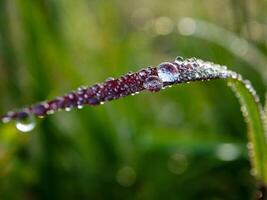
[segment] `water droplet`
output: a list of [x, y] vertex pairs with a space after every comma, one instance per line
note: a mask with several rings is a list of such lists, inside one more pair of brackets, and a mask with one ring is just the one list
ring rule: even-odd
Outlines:
[[158, 75], [159, 77], [162, 81], [162, 82], [166, 82], [171, 83], [177, 81], [178, 77], [178, 72], [177, 68], [174, 64], [167, 62], [163, 63], [161, 63], [157, 68]]
[[80, 86], [78, 89], [78, 91], [82, 91], [86, 89], [86, 87], [84, 86]]
[[185, 59], [181, 56], [177, 56], [175, 60], [176, 61], [183, 61]]
[[131, 71], [130, 71], [126, 74], [129, 76], [130, 76], [134, 73]]
[[83, 107], [83, 105], [78, 105], [77, 107], [78, 109], [82, 109]]
[[180, 56], [178, 56], [177, 58], [176, 56], [175, 63], [178, 63], [176, 64], [180, 65], [184, 62], [184, 58]]
[[108, 77], [106, 80], [107, 81], [111, 81], [116, 80], [112, 77]]
[[28, 117], [18, 119], [16, 123], [16, 127], [19, 131], [24, 132], [28, 132], [32, 131], [35, 127], [36, 125], [34, 117], [31, 115], [26, 116]]
[[160, 90], [161, 88], [162, 90], [163, 84], [162, 82], [161, 79], [158, 78], [160, 77], [154, 76], [149, 76], [145, 81], [143, 85], [144, 88], [152, 92], [156, 92]]

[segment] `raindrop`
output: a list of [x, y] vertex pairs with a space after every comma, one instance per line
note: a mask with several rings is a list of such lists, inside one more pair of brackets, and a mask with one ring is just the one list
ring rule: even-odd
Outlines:
[[167, 62], [163, 62], [165, 63], [161, 63], [157, 68], [158, 75], [162, 82], [166, 82], [171, 83], [177, 81], [178, 77], [178, 72], [177, 68], [174, 64]]
[[161, 78], [160, 80], [158, 76], [149, 76], [145, 81], [143, 84], [143, 87], [148, 90], [152, 92], [156, 92], [160, 90], [161, 88], [162, 90], [163, 84]]
[[16, 127], [19, 131], [27, 133], [25, 132], [29, 132], [32, 131], [35, 127], [36, 125], [34, 117], [31, 115], [26, 116], [28, 117], [18, 119], [16, 123]]

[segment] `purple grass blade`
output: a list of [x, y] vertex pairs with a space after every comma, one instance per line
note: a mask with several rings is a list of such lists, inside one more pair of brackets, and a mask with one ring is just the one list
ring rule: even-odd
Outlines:
[[18, 120], [26, 118], [29, 116], [44, 117], [55, 112], [63, 109], [68, 110], [72, 108], [79, 108], [85, 105], [90, 105], [94, 106], [109, 101], [124, 97], [146, 90], [153, 92], [156, 92], [169, 85], [184, 83], [194, 81], [207, 80], [221, 78], [225, 78], [233, 76], [234, 72], [230, 71], [225, 67], [193, 58], [189, 59], [183, 59], [179, 57], [173, 62], [165, 62], [160, 64], [156, 67], [147, 67], [135, 73], [128, 73], [116, 79], [110, 78], [103, 82], [89, 87], [80, 88], [65, 95], [52, 100], [41, 102], [31, 106], [15, 111], [11, 111], [1, 117], [1, 121], [4, 123], [14, 120]]

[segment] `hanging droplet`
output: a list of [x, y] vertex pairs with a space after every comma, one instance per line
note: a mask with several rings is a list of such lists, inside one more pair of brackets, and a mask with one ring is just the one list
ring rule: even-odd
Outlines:
[[178, 80], [178, 76], [179, 74], [177, 68], [174, 64], [167, 62], [163, 63], [161, 63], [157, 68], [158, 75], [160, 79], [161, 79], [164, 84], [164, 82], [171, 83], [172, 83]]
[[156, 92], [160, 90], [161, 88], [162, 90], [163, 84], [163, 83], [161, 79], [158, 78], [160, 77], [154, 76], [149, 76], [145, 81], [143, 84], [143, 87], [148, 90], [152, 92]]
[[35, 127], [36, 125], [34, 117], [32, 115], [28, 115], [25, 117], [17, 119], [16, 126], [16, 128], [20, 131], [25, 133], [28, 132], [32, 131]]

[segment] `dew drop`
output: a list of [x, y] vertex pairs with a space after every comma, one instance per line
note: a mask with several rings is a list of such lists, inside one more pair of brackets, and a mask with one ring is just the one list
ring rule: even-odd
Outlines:
[[160, 77], [154, 76], [149, 76], [145, 81], [143, 84], [143, 87], [148, 90], [152, 92], [156, 92], [160, 90], [161, 88], [162, 90], [163, 84], [163, 83], [161, 79], [158, 78]]
[[28, 116], [24, 118], [18, 119], [16, 123], [16, 128], [20, 131], [25, 133], [28, 132], [32, 131], [35, 127], [36, 125], [34, 117], [31, 115]]
[[83, 107], [83, 105], [78, 105], [77, 107], [78, 109], [82, 109]]
[[111, 81], [116, 80], [112, 77], [108, 77], [106, 80], [107, 81]]
[[177, 68], [174, 64], [167, 62], [163, 63], [161, 63], [157, 68], [158, 75], [159, 77], [162, 81], [162, 82], [166, 82], [171, 83], [177, 81], [178, 77], [178, 72]]
[[179, 61], [177, 62], [182, 61], [185, 59], [183, 57], [179, 56], [177, 56], [175, 60], [175, 61]]

